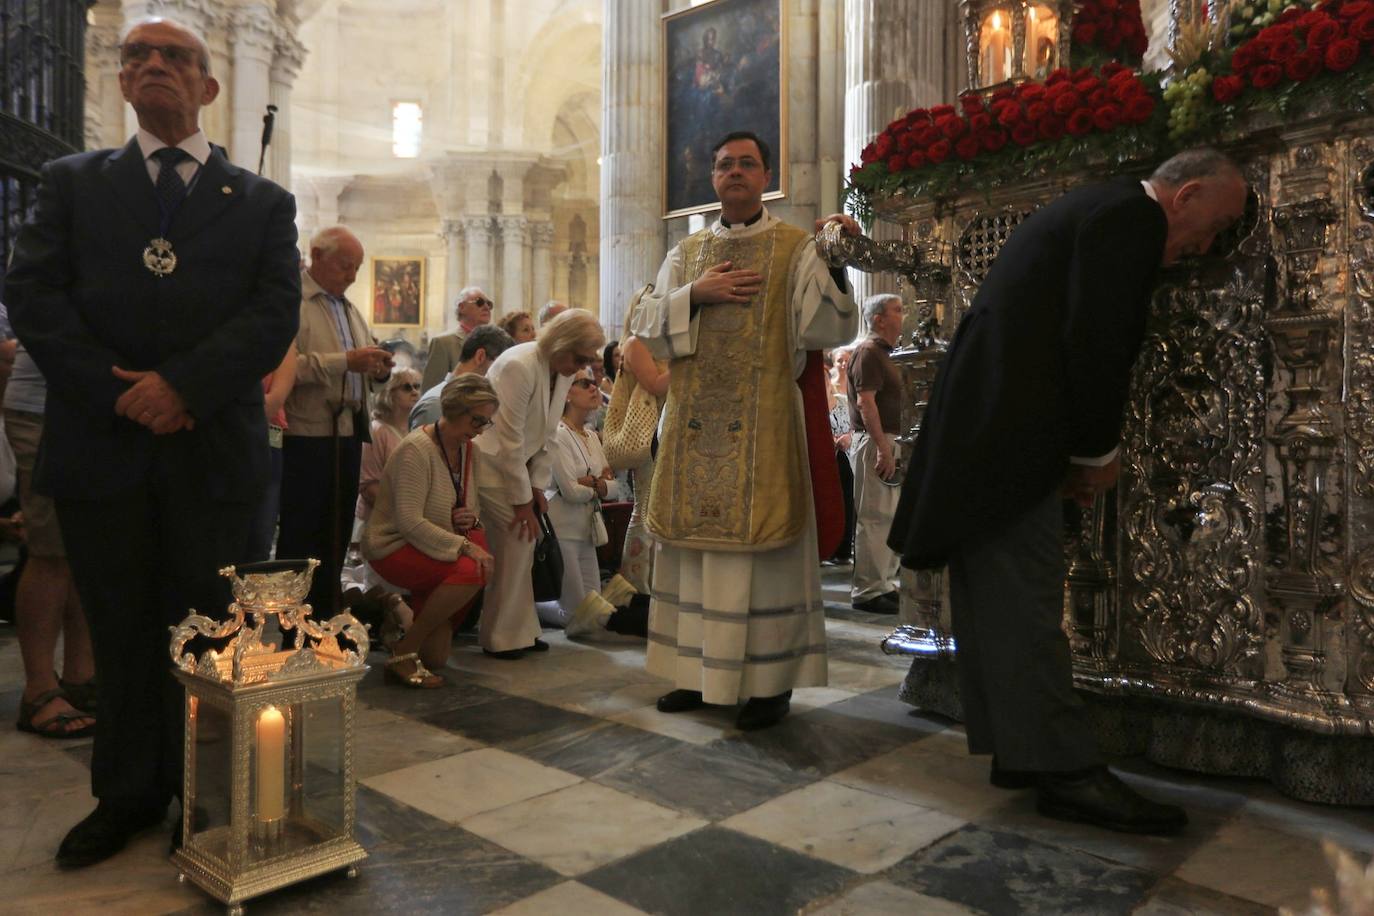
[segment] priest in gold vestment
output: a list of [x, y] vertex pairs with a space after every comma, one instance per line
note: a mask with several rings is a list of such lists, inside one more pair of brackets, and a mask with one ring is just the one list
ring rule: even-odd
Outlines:
[[[740, 131], [723, 138], [713, 152], [713, 184], [722, 204], [720, 219], [673, 247], [632, 319], [632, 330], [657, 357], [671, 361], [671, 382], [662, 420], [647, 526], [659, 545], [653, 575], [647, 656], [648, 671], [673, 681], [676, 688], [657, 702], [662, 712], [679, 712], [708, 704], [731, 705], [746, 699], [737, 724], [745, 730], [770, 726], [787, 714], [791, 689], [827, 684], [826, 645], [815, 515], [800, 380], [810, 352], [842, 345], [855, 337], [858, 319], [842, 271], [832, 272], [818, 255], [812, 234], [771, 216], [761, 202], [770, 179], [768, 147], [754, 135]], [[839, 220], [851, 234], [860, 231], [853, 219], [837, 214], [822, 221]]]

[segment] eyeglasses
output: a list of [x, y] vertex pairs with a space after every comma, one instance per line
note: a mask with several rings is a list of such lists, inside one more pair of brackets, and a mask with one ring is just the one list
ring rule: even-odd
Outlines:
[[490, 300], [485, 298], [480, 297], [475, 299], [470, 299], [464, 300], [462, 304], [476, 305], [477, 307], [490, 308], [495, 304]]
[[493, 420], [487, 417], [475, 414], [469, 414], [468, 419], [474, 429], [481, 429], [492, 424]]
[[421, 392], [421, 385], [413, 383], [404, 383], [397, 387], [399, 387], [408, 392]]
[[579, 378], [572, 383], [574, 387], [592, 388], [595, 387], [595, 383], [592, 379]]
[[130, 42], [121, 46], [121, 64], [126, 65], [132, 62], [142, 64], [149, 60], [153, 51], [157, 51], [165, 63], [177, 67], [185, 67], [194, 64], [202, 64], [200, 49], [178, 45], [160, 45], [142, 42]]
[[752, 158], [744, 157], [737, 160], [727, 157], [716, 161], [713, 168], [716, 173], [727, 173], [737, 166], [741, 170], [747, 172], [763, 169], [761, 162]]

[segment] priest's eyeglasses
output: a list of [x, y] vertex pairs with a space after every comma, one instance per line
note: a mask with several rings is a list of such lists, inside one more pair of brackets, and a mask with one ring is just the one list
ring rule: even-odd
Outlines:
[[762, 169], [762, 164], [756, 159], [749, 157], [743, 157], [737, 160], [728, 156], [717, 160], [714, 165], [714, 171], [718, 173], [726, 173], [737, 167], [742, 171], [750, 172]]
[[200, 51], [196, 48], [178, 45], [161, 45], [142, 42], [130, 42], [121, 46], [121, 64], [126, 65], [132, 62], [142, 64], [149, 60], [153, 51], [157, 51], [166, 64], [176, 67], [186, 67], [200, 63]]

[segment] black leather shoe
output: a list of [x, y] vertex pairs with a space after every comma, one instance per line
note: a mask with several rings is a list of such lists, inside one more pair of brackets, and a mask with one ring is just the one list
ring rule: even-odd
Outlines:
[[528, 647], [523, 651], [545, 652], [549, 651], [549, 644], [541, 639], [536, 638], [531, 646]]
[[1119, 832], [1163, 835], [1176, 833], [1188, 824], [1186, 813], [1176, 806], [1154, 802], [1138, 794], [1104, 766], [1078, 773], [1041, 773], [1038, 782], [1037, 810], [1044, 816], [1062, 820], [1084, 823]]
[[483, 648], [483, 652], [486, 656], [502, 660], [517, 660], [524, 657], [524, 650], [520, 649], [516, 649], [496, 651]]
[[1039, 774], [1035, 771], [1019, 770], [1010, 770], [999, 767], [997, 759], [994, 754], [991, 765], [989, 780], [990, 784], [997, 788], [1016, 790], [1034, 787], [1037, 783], [1037, 778]]
[[772, 697], [748, 699], [737, 718], [736, 727], [744, 731], [760, 730], [776, 724], [786, 716], [790, 708], [791, 690]]
[[688, 711], [701, 708], [705, 705], [701, 692], [683, 689], [675, 689], [657, 699], [656, 707], [660, 712], [669, 713]]
[[851, 606], [856, 610], [881, 614], [897, 614], [901, 608], [897, 592], [892, 591], [861, 602], [854, 602]]
[[161, 824], [166, 816], [166, 806], [128, 807], [100, 802], [94, 811], [70, 830], [60, 845], [56, 857], [57, 866], [67, 869], [85, 867], [106, 860], [122, 850], [130, 838], [143, 831]]

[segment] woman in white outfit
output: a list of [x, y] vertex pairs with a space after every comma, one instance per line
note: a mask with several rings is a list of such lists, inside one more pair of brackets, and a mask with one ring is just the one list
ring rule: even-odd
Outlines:
[[539, 525], [536, 514], [548, 511], [545, 490], [553, 486], [552, 462], [562, 411], [574, 374], [600, 360], [605, 336], [595, 316], [583, 309], [568, 309], [542, 327], [537, 340], [507, 349], [492, 365], [487, 376], [502, 403], [491, 429], [476, 440], [485, 460], [477, 467], [481, 511], [496, 566], [488, 582], [480, 628], [480, 641], [486, 654], [505, 659], [521, 658], [525, 650], [545, 651], [533, 597], [531, 566]]
[[603, 399], [592, 373], [583, 372], [574, 377], [558, 430], [553, 466], [554, 487], [546, 491], [549, 505], [549, 517], [557, 534], [564, 565], [563, 583], [558, 603], [540, 604], [540, 617], [547, 625], [564, 626], [587, 593], [598, 591], [601, 586], [597, 552], [597, 531], [604, 533], [604, 521], [599, 527], [595, 517], [600, 511], [600, 500], [623, 498], [620, 486], [605, 457], [599, 437], [588, 421], [597, 413]]

